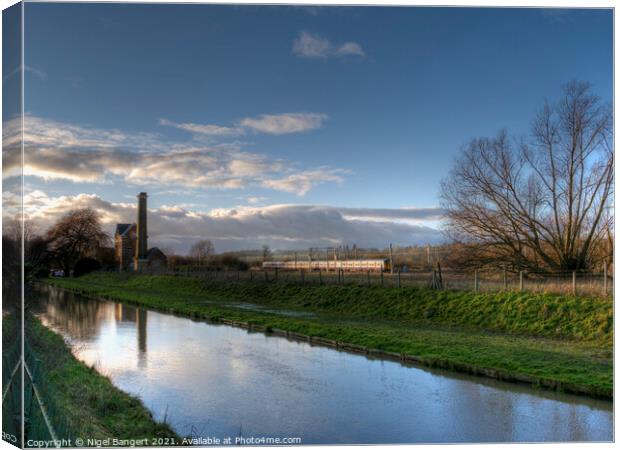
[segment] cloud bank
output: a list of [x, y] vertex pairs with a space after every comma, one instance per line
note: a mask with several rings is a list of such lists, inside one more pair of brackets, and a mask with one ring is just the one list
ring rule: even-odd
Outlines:
[[[150, 245], [165, 247], [180, 253], [186, 253], [195, 241], [201, 239], [212, 239], [218, 251], [260, 248], [264, 243], [275, 249], [297, 249], [315, 246], [330, 246], [355, 243], [359, 246], [383, 248], [391, 243], [403, 245], [437, 243], [443, 240], [438, 230], [423, 224], [427, 220], [433, 220], [441, 216], [442, 211], [437, 209], [398, 209], [340, 208], [332, 206], [283, 204], [260, 207], [250, 206], [212, 210], [208, 212], [195, 211], [179, 206], [163, 206], [149, 210], [149, 227]], [[88, 207], [92, 208], [98, 212], [108, 232], [112, 233], [116, 222], [135, 222], [136, 211], [134, 203], [115, 203], [107, 201], [93, 194], [81, 194], [74, 196], [49, 197], [41, 191], [31, 191], [25, 198], [26, 214], [42, 232], [70, 209]], [[5, 197], [5, 202], [12, 200]]]

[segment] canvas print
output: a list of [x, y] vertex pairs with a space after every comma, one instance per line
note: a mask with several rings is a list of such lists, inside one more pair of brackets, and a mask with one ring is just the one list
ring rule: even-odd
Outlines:
[[613, 8], [542, 8], [127, 3], [25, 1], [3, 10], [2, 405], [3, 440], [20, 448], [351, 445], [377, 444], [613, 442], [614, 155], [613, 132]]

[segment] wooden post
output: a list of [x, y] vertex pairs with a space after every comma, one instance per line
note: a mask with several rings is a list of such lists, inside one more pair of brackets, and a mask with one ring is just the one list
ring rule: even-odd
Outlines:
[[507, 288], [507, 271], [504, 264], [503, 271], [503, 284], [505, 291]]
[[478, 290], [478, 269], [475, 269], [474, 274], [474, 292], [477, 292]]
[[253, 272], [254, 271], [250, 270], [250, 281], [253, 281]]
[[394, 273], [393, 256], [393, 252], [392, 245], [390, 242], [389, 246], [389, 250], [390, 268], [390, 273], [392, 274]]
[[401, 286], [401, 273], [400, 268], [397, 272], [397, 285], [399, 289]]
[[519, 274], [519, 291], [521, 291], [522, 293], [524, 286], [524, 276], [523, 271], [520, 271]]
[[573, 271], [572, 274], [572, 295], [575, 296], [576, 294], [576, 271]]
[[370, 279], [370, 270], [368, 270], [367, 273], [367, 286], [369, 286], [369, 288], [371, 284]]
[[264, 273], [265, 277], [265, 282], [268, 282], [269, 281], [268, 277], [268, 273], [265, 269]]
[[319, 271], [319, 285], [322, 285], [322, 272], [320, 268]]
[[608, 262], [604, 261], [603, 266], [603, 276], [604, 292], [605, 297], [607, 294], [607, 263]]
[[274, 280], [277, 282], [278, 280], [278, 267], [276, 267], [275, 270]]
[[385, 285], [384, 284], [384, 274], [382, 269], [380, 272], [381, 286]]
[[342, 285], [346, 284], [345, 283], [345, 273], [344, 269], [341, 269], [341, 275]]

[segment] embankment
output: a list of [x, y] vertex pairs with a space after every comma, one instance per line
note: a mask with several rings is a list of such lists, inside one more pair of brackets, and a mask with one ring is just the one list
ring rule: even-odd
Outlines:
[[314, 340], [380, 356], [386, 355], [423, 364], [600, 397], [611, 398], [613, 382], [613, 311], [611, 299], [516, 293], [475, 294], [470, 292], [439, 292], [417, 288], [391, 288], [348, 286], [300, 286], [270, 283], [206, 283], [200, 279], [166, 276], [126, 276], [114, 274], [93, 274], [82, 278], [48, 280], [52, 284], [84, 294], [119, 300], [191, 317], [238, 324], [268, 331], [279, 330]]

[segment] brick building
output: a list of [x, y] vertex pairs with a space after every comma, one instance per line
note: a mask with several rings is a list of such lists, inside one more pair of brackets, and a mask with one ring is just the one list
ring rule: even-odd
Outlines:
[[167, 267], [167, 258], [163, 252], [156, 247], [148, 249], [147, 238], [147, 193], [141, 192], [138, 196], [138, 200], [137, 223], [127, 224], [128, 223], [117, 224], [115, 232], [115, 257], [120, 271], [150, 272], [160, 270]]

